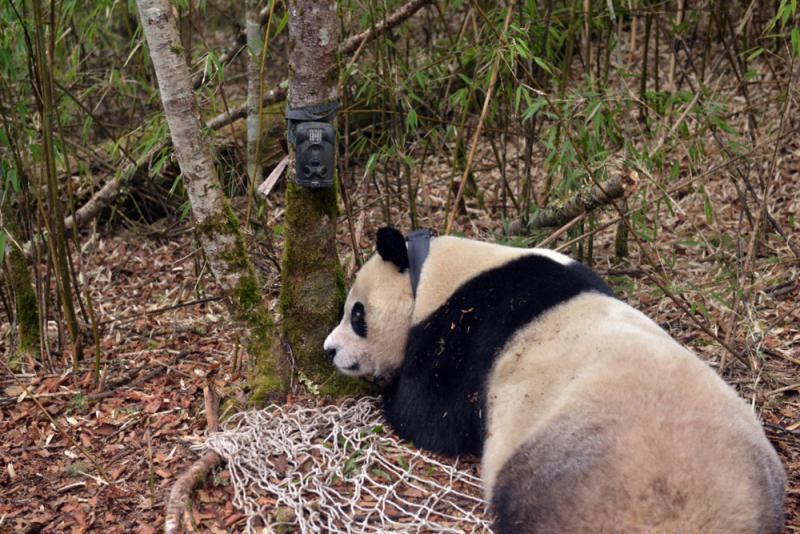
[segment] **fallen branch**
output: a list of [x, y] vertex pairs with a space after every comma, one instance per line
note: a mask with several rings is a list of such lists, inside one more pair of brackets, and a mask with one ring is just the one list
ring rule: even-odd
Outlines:
[[100, 189], [93, 194], [91, 198], [72, 215], [66, 217], [64, 223], [65, 229], [70, 230], [75, 224], [79, 228], [99, 215], [103, 208], [110, 204], [124, 186], [128, 184], [141, 168], [150, 163], [157, 153], [167, 147], [169, 143], [164, 141], [150, 149], [145, 155], [135, 162], [128, 165], [118, 179], [112, 178]]
[[394, 28], [412, 16], [423, 7], [432, 3], [433, 0], [411, 0], [398, 8], [382, 21], [378, 22], [371, 28], [350, 37], [339, 46], [339, 53], [343, 55], [349, 55], [356, 51], [359, 47], [373, 39], [386, 30]]
[[[75, 226], [79, 229], [84, 225], [97, 217], [103, 209], [110, 205], [124, 187], [128, 185], [137, 174], [145, 165], [149, 164], [158, 152], [171, 145], [169, 141], [163, 141], [153, 147], [143, 156], [136, 161], [128, 164], [119, 176], [110, 178], [99, 190], [95, 192], [85, 204], [75, 211], [74, 215], [67, 216], [64, 220], [64, 228], [68, 231]], [[26, 256], [30, 257], [33, 252], [33, 239], [42, 239], [47, 235], [44, 231], [34, 236], [31, 240], [23, 244], [22, 249]]]
[[[206, 122], [206, 127], [210, 130], [217, 130], [247, 116], [247, 104], [245, 103], [240, 105], [219, 114]], [[265, 107], [279, 102], [285, 99], [287, 95], [286, 82], [282, 82], [278, 87], [267, 92], [262, 97], [262, 105]]]
[[581, 214], [589, 212], [601, 206], [609, 204], [613, 200], [628, 195], [635, 184], [635, 180], [629, 175], [611, 178], [599, 185], [594, 185], [590, 188], [575, 195], [562, 205], [548, 207], [536, 213], [529, 222], [529, 226], [533, 228], [551, 227], [562, 226]]
[[[213, 451], [207, 451], [183, 473], [178, 477], [171, 490], [166, 505], [166, 512], [164, 528], [165, 534], [179, 534], [183, 532], [183, 514], [189, 510], [188, 504], [191, 499], [191, 492], [196, 483], [200, 481], [215, 467], [221, 462], [221, 457]], [[204, 390], [204, 400], [208, 430], [213, 432], [219, 430], [219, 399], [210, 380]]]

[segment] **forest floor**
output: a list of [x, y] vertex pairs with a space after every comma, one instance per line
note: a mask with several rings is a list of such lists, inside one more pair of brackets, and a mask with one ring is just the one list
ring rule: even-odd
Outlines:
[[[84, 234], [81, 249], [83, 284], [91, 296], [99, 324], [103, 388], [92, 388], [93, 346], [86, 347], [86, 359], [78, 373], [0, 374], [0, 532], [155, 532], [163, 528], [164, 502], [174, 481], [197, 456], [191, 445], [202, 442], [206, 424], [202, 389], [210, 382], [223, 394], [245, 404], [240, 385], [246, 384], [247, 357], [240, 345], [241, 332], [232, 326], [218, 289], [204, 265], [188, 224], [169, 217], [152, 224], [105, 225]], [[645, 261], [638, 244], [630, 241], [630, 257], [619, 261], [614, 255], [614, 227], [597, 232], [591, 260], [594, 268], [612, 283], [619, 296], [651, 317], [715, 369], [755, 408], [788, 474], [786, 532], [800, 532], [800, 263], [779, 237], [769, 230], [744, 268], [741, 261], [750, 244], [749, 228], [731, 168], [723, 166], [671, 196], [672, 208], [656, 213], [658, 232], [645, 243], [660, 262], [658, 270], [691, 308], [691, 317], [651, 281], [652, 267]], [[353, 169], [344, 178], [352, 205], [354, 236], [350, 235], [344, 215], [339, 219], [339, 252], [349, 279], [357, 268], [351, 243], [356, 242], [362, 258], [371, 253], [375, 230], [389, 222], [406, 231], [411, 227], [402, 182], [395, 176], [385, 182], [360, 179], [364, 169]], [[800, 232], [800, 119], [789, 119], [778, 142], [778, 176], [765, 203], [778, 225], [798, 247]], [[468, 237], [521, 243], [501, 236], [502, 183], [488, 142], [479, 147], [473, 168], [483, 193], [482, 203], [469, 198], [455, 228]], [[221, 467], [196, 492], [191, 513], [196, 530], [222, 532], [241, 529], [245, 516], [231, 504], [232, 490], [226, 470]], [[453, 173], [450, 155], [433, 155], [413, 172], [420, 183], [417, 204], [418, 226], [443, 229]], [[281, 249], [282, 195], [277, 189], [267, 202], [264, 228], [273, 241], [257, 249], [257, 259], [265, 275], [267, 299], [275, 305], [279, 283], [275, 266]], [[746, 301], [732, 308], [715, 297], [729, 294], [731, 280], [746, 284]], [[695, 320], [742, 351], [748, 366], [737, 360], [700, 328]], [[712, 171], [724, 158], [709, 148], [706, 162], [694, 167]], [[7, 350], [8, 320], [0, 320], [0, 351]], [[509, 160], [519, 160], [523, 149], [521, 141], [512, 139]], [[776, 143], [764, 143], [757, 156], [768, 162]], [[69, 354], [54, 354], [57, 369], [68, 368]], [[322, 402], [298, 392], [294, 402]], [[611, 210], [605, 210], [596, 223], [614, 218]], [[54, 324], [48, 335], [55, 339], [60, 334]], [[764, 92], [762, 102], [773, 97]]]
[[[92, 233], [83, 244], [84, 274], [100, 323], [102, 360], [107, 376], [103, 390], [91, 394], [91, 364], [87, 361], [81, 373], [0, 376], [0, 532], [154, 532], [163, 528], [164, 502], [173, 481], [198, 455], [190, 447], [204, 439], [203, 388], [209, 380], [223, 393], [236, 396], [234, 385], [245, 381], [246, 356], [239, 347], [239, 331], [231, 327], [214, 282], [204, 269], [187, 224], [164, 220], [159, 223]], [[633, 245], [631, 258], [621, 264], [613, 257], [613, 231], [607, 230], [595, 240], [593, 267], [616, 284], [619, 295], [666, 327], [672, 335], [716, 368], [727, 358], [723, 375], [756, 409], [788, 472], [787, 532], [800, 532], [800, 372], [800, 287], [797, 262], [770, 262], [768, 250], [758, 256], [755, 271], [763, 282], [745, 315], [762, 329], [765, 350], [753, 370], [741, 365], [704, 334], [646, 279]], [[705, 216], [696, 190], [677, 201], [682, 208], [657, 239], [678, 258], [670, 272], [681, 285], [714, 292], [714, 259], [693, 256], [694, 247], [679, 244]], [[244, 517], [231, 503], [232, 489], [223, 467], [196, 492], [191, 516], [200, 531], [223, 532], [241, 528]], [[444, 159], [426, 167], [429, 176], [419, 197], [422, 226], [441, 227], [445, 216], [442, 207], [451, 174]], [[787, 180], [774, 195], [773, 215], [797, 235], [788, 215], [800, 213], [796, 194], [800, 189], [799, 154], [796, 149], [785, 164]], [[714, 223], [720, 231], [734, 235], [737, 222], [736, 193], [722, 172], [706, 181], [706, 192], [721, 203]], [[383, 224], [386, 215], [376, 192], [367, 190], [355, 214], [362, 254], [369, 254], [375, 229]], [[491, 240], [498, 227], [497, 210], [480, 210], [468, 203], [469, 219], [461, 217], [463, 234]], [[341, 221], [340, 248], [343, 264], [353, 273], [351, 239]], [[407, 214], [399, 203], [389, 207], [394, 224], [407, 229]], [[269, 218], [280, 217], [280, 195], [273, 193]], [[710, 310], [707, 320], [711, 325], [723, 325], [726, 316]], [[269, 298], [275, 299], [277, 276], [268, 275]], [[479, 151], [478, 166], [490, 167], [488, 155]], [[773, 237], [767, 246], [781, 246]], [[33, 403], [31, 391], [43, 406]]]

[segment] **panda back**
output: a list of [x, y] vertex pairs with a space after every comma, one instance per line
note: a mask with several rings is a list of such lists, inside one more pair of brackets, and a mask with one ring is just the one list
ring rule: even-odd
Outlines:
[[[384, 406], [387, 419], [401, 436], [426, 449], [452, 455], [465, 453], [480, 454], [483, 448], [486, 423], [486, 385], [495, 361], [514, 334], [549, 310], [589, 291], [611, 296], [611, 290], [593, 271], [576, 262], [563, 263], [548, 255], [524, 253], [491, 268], [480, 271], [460, 285], [429, 314], [414, 324], [409, 333], [404, 362], [397, 376], [384, 392]], [[464, 262], [463, 255], [435, 256], [433, 247], [429, 262]], [[423, 299], [428, 281], [424, 277], [437, 269], [427, 271], [425, 266], [418, 296]], [[489, 246], [480, 253], [505, 254]]]

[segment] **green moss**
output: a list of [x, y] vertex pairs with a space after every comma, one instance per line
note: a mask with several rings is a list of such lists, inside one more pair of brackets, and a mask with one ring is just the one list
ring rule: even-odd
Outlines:
[[[9, 280], [15, 296], [15, 309], [19, 335], [18, 350], [20, 354], [38, 357], [40, 350], [39, 319], [38, 303], [25, 256], [17, 247], [12, 246], [8, 248]], [[6, 230], [13, 237], [16, 242], [20, 241], [18, 229], [16, 223], [17, 218], [10, 205], [7, 198], [2, 207]], [[15, 365], [19, 359], [14, 356], [9, 363]]]
[[219, 254], [228, 272], [238, 274], [237, 283], [228, 296], [231, 309], [235, 318], [243, 322], [247, 329], [247, 351], [251, 359], [253, 374], [250, 383], [253, 396], [251, 400], [252, 404], [260, 405], [266, 402], [281, 402], [285, 397], [289, 384], [287, 367], [280, 346], [276, 341], [277, 333], [269, 310], [263, 303], [262, 287], [250, 261], [244, 239], [239, 229], [239, 221], [228, 202], [224, 198], [221, 211], [197, 225], [196, 229], [202, 240], [215, 241], [221, 236], [233, 236], [233, 242]]
[[196, 224], [196, 231], [202, 236], [209, 237], [213, 235], [234, 235], [240, 237], [240, 224], [238, 218], [227, 200], [223, 198], [223, 204], [220, 212], [208, 217], [203, 222]]
[[379, 388], [375, 385], [360, 379], [354, 379], [343, 374], [330, 365], [327, 369], [320, 372], [327, 373], [327, 377], [320, 385], [320, 391], [322, 395], [327, 395], [337, 397], [353, 396], [374, 395], [378, 394]]
[[272, 402], [283, 402], [289, 387], [290, 371], [280, 343], [277, 342], [278, 334], [268, 308], [260, 303], [250, 310], [245, 321], [249, 332], [247, 350], [252, 360], [251, 394], [250, 403], [255, 406], [260, 406]]
[[298, 368], [314, 383], [320, 385], [321, 394], [335, 396], [363, 393], [371, 390], [365, 383], [351, 379], [337, 372], [324, 356], [322, 346], [325, 338], [338, 321], [346, 295], [343, 273], [339, 264], [335, 244], [335, 223], [338, 212], [336, 179], [332, 188], [314, 190], [302, 188], [291, 181], [286, 186], [286, 220], [280, 301], [280, 307], [283, 315], [282, 334], [292, 348], [294, 359]]
[[229, 271], [241, 273], [238, 284], [233, 290], [232, 297], [238, 307], [242, 319], [247, 320], [247, 315], [261, 303], [262, 296], [260, 284], [250, 263], [244, 239], [239, 229], [239, 221], [229, 204], [225, 199], [220, 213], [214, 215], [197, 225], [196, 229], [199, 235], [208, 240], [213, 240], [222, 235], [235, 237], [233, 243], [220, 253], [220, 257], [224, 260]]
[[262, 298], [261, 287], [253, 272], [249, 272], [241, 277], [238, 284], [233, 291], [233, 295], [242, 313], [247, 316], [260, 305]]
[[274, 527], [276, 534], [289, 534], [296, 531], [297, 518], [294, 511], [290, 508], [284, 507], [278, 507], [274, 514], [274, 519], [279, 524]]
[[13, 282], [16, 298], [16, 309], [19, 332], [19, 350], [27, 354], [38, 355], [39, 351], [39, 319], [37, 299], [31, 281], [24, 256], [20, 253], [11, 255], [9, 259], [13, 266], [12, 270]]
[[288, 389], [288, 374], [280, 364], [283, 357], [276, 348], [278, 346], [272, 343], [268, 346], [261, 346], [261, 350], [249, 352], [254, 359], [253, 372], [250, 382], [251, 394], [249, 398], [249, 403], [254, 406], [263, 406], [269, 403], [284, 403]]

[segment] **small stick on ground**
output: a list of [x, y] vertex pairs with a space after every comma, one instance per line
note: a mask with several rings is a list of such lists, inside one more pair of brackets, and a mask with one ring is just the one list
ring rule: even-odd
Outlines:
[[[191, 500], [191, 492], [196, 483], [203, 479], [209, 472], [221, 462], [220, 456], [212, 451], [207, 451], [183, 473], [176, 480], [170, 492], [166, 505], [166, 512], [164, 528], [165, 534], [178, 534], [183, 532], [183, 520], [184, 514], [189, 509], [187, 505]], [[208, 431], [215, 432], [219, 430], [219, 398], [212, 384], [209, 380], [204, 390], [204, 400]]]

